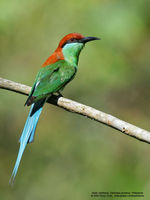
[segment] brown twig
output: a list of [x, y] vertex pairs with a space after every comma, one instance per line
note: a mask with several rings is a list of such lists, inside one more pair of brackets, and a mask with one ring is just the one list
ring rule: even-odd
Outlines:
[[[47, 102], [55, 105], [65, 109], [66, 110], [70, 112], [73, 112], [87, 117], [96, 121], [104, 124], [118, 130], [125, 134], [133, 137], [141, 141], [148, 143], [150, 143], [150, 132], [147, 131], [131, 124], [117, 118], [113, 116], [100, 111], [93, 108], [79, 103], [65, 98], [63, 97], [59, 97], [54, 95], [50, 97]], [[0, 79], [0, 88], [8, 90], [22, 94], [27, 95], [28, 95], [31, 89], [31, 87], [18, 83], [8, 80], [1, 78]]]

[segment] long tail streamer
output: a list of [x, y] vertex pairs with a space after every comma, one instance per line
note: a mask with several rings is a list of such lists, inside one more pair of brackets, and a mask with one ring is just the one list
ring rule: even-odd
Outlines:
[[41, 112], [43, 108], [44, 102], [45, 104], [45, 99], [40, 101], [39, 101], [31, 105], [30, 111], [27, 119], [22, 133], [19, 142], [20, 142], [20, 146], [19, 151], [15, 165], [10, 179], [9, 182], [11, 184], [13, 184], [14, 180], [16, 176], [21, 159], [24, 151], [27, 144], [33, 142], [36, 128]]

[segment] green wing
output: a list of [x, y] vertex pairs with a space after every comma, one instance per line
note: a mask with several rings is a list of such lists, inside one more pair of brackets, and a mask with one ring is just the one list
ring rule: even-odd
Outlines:
[[53, 64], [49, 65], [43, 68], [41, 68], [36, 77], [35, 83], [34, 84], [32, 88], [28, 99], [27, 100], [26, 104], [29, 105], [36, 101], [46, 97], [52, 93], [57, 92], [61, 89], [70, 81], [71, 81], [74, 76], [76, 72], [76, 67], [69, 65], [66, 61], [62, 60], [61, 60]]

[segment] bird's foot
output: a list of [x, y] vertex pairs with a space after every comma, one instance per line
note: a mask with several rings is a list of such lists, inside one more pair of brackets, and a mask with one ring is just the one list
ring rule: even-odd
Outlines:
[[56, 92], [52, 94], [55, 95], [59, 98], [59, 97], [63, 97], [63, 96], [60, 92]]
[[57, 92], [58, 96], [59, 97], [63, 97], [63, 95], [59, 92]]

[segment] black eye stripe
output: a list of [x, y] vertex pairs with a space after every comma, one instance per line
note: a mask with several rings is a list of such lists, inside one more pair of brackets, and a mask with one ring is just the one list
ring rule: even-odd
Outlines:
[[62, 48], [67, 44], [76, 42], [80, 42], [80, 40], [75, 38], [72, 38], [68, 40], [61, 46]]

